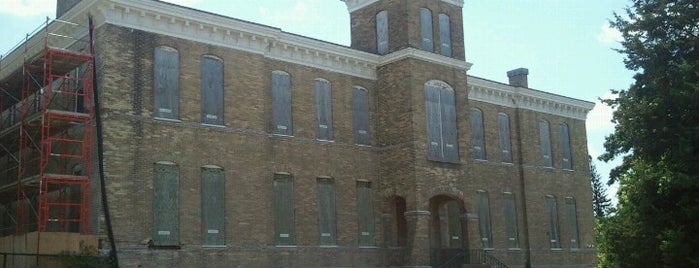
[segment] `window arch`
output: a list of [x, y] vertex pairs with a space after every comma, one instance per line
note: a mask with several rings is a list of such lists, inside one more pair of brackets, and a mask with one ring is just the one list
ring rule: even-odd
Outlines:
[[291, 82], [290, 75], [283, 71], [276, 70], [272, 72], [272, 84], [271, 88], [272, 104], [272, 133], [282, 135], [286, 135], [290, 136], [293, 135], [292, 126], [292, 102]]
[[432, 80], [425, 83], [425, 93], [426, 121], [428, 144], [428, 159], [438, 161], [451, 162], [455, 163], [459, 161], [458, 150], [456, 122], [455, 97], [454, 91], [449, 85], [444, 82], [436, 80]]
[[550, 134], [550, 125], [548, 121], [543, 119], [539, 121], [540, 140], [540, 144], [542, 155], [543, 167], [552, 167], [551, 147]]
[[567, 124], [561, 123], [559, 126], [559, 137], [561, 156], [562, 168], [571, 170], [573, 168], [572, 165], [571, 151], [570, 142], [569, 128]]
[[422, 49], [427, 51], [434, 52], [433, 32], [432, 13], [430, 9], [424, 8], [420, 8], [421, 35], [422, 39]]
[[451, 35], [450, 18], [447, 14], [441, 13], [439, 16], [439, 20], [440, 42], [441, 45], [440, 50], [441, 54], [448, 57], [452, 57]]
[[388, 29], [388, 16], [387, 11], [384, 10], [377, 13], [376, 18], [376, 24], [377, 46], [377, 53], [381, 55], [387, 54], [389, 49], [388, 44], [389, 40]]
[[154, 56], [154, 81], [153, 98], [154, 116], [167, 119], [179, 119], [179, 55], [177, 50], [173, 48], [164, 46], [155, 47]]
[[223, 61], [221, 58], [211, 55], [203, 55], [201, 58], [201, 83], [200, 87], [201, 95], [201, 122], [206, 124], [219, 125], [224, 125], [224, 105], [223, 82]]
[[352, 104], [355, 141], [356, 144], [368, 145], [370, 144], [369, 121], [368, 91], [364, 88], [356, 86], [353, 89]]
[[473, 159], [483, 160], [487, 159], [486, 153], [485, 142], [484, 128], [483, 119], [483, 114], [481, 110], [477, 108], [471, 108], [470, 119], [471, 131], [471, 135], [472, 153]]
[[504, 113], [499, 113], [498, 116], [499, 141], [501, 154], [501, 161], [507, 163], [512, 163], [511, 141], [510, 134], [509, 116]]
[[317, 78], [314, 85], [315, 95], [315, 106], [317, 129], [317, 139], [322, 140], [333, 140], [332, 104], [331, 84], [328, 80]]

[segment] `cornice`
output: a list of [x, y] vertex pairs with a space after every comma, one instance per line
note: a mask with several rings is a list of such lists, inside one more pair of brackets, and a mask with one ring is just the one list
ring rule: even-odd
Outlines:
[[[349, 12], [351, 13], [357, 10], [361, 9], [379, 1], [380, 0], [339, 0], [346, 3]], [[464, 0], [440, 0], [443, 2], [447, 3], [463, 8], [464, 4]]]
[[468, 96], [469, 100], [473, 100], [514, 108], [519, 108], [581, 120], [586, 120], [587, 113], [594, 107], [594, 103], [527, 88], [515, 87], [500, 83], [472, 76], [468, 76], [467, 81], [469, 86]]
[[443, 65], [468, 71], [472, 65], [472, 63], [444, 56], [430, 52], [414, 48], [406, 48], [391, 53], [384, 56], [379, 59], [378, 66], [382, 66], [388, 64], [408, 58], [411, 58], [425, 61], [437, 64]]

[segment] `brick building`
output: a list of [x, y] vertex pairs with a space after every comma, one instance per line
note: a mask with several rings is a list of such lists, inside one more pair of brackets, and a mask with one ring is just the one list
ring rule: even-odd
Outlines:
[[[585, 118], [593, 103], [528, 88], [526, 68], [508, 71], [509, 85], [467, 75], [470, 64], [465, 58], [462, 14], [463, 0], [345, 0], [351, 17], [352, 46], [347, 47], [287, 33], [279, 29], [157, 1], [127, 0], [59, 1], [60, 20], [85, 25], [91, 15], [94, 32], [68, 23], [51, 23], [45, 31], [94, 40], [94, 62], [78, 62], [66, 75], [49, 78], [52, 82], [76, 77], [67, 114], [87, 115], [82, 122], [77, 115], [53, 140], [45, 134], [23, 140], [23, 129], [31, 129], [27, 99], [66, 94], [52, 83], [29, 89], [17, 71], [28, 67], [33, 49], [17, 49], [2, 60], [0, 75], [3, 91], [3, 149], [0, 159], [2, 199], [0, 229], [4, 237], [0, 251], [22, 252], [30, 242], [29, 234], [81, 233], [86, 237], [107, 238], [100, 186], [105, 187], [120, 265], [127, 267], [326, 267], [440, 266], [500, 261], [511, 267], [591, 267], [596, 261]], [[100, 105], [99, 114], [90, 107], [92, 68]], [[104, 185], [100, 185], [96, 148], [103, 144]], [[46, 163], [36, 167], [22, 161], [47, 150]], [[70, 143], [63, 153], [82, 157], [52, 159], [59, 142]], [[65, 183], [60, 187], [31, 191], [32, 182], [54, 182]], [[104, 131], [96, 139], [92, 127], [95, 116], [101, 119]], [[65, 41], [60, 48], [85, 53], [76, 42]], [[44, 38], [40, 32], [25, 43], [40, 44]], [[55, 47], [50, 44], [35, 54], [45, 53]], [[51, 107], [44, 109], [44, 118], [51, 118]], [[44, 175], [71, 172], [71, 177]], [[31, 147], [35, 138], [48, 141]], [[36, 168], [38, 176], [28, 176]]]

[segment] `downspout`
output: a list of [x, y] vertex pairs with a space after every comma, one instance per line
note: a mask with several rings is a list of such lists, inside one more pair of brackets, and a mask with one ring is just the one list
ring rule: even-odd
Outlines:
[[524, 164], [523, 157], [523, 141], [521, 126], [522, 117], [521, 116], [521, 110], [518, 106], [517, 101], [513, 99], [515, 106], [515, 128], [517, 136], [517, 145], [518, 149], [517, 158], [517, 169], [520, 186], [519, 200], [522, 205], [523, 225], [524, 232], [523, 233], [525, 260], [525, 268], [531, 268], [531, 254], [529, 234], [528, 218], [526, 196], [526, 189], [525, 191], [526, 184], [524, 178], [524, 172], [523, 168]]

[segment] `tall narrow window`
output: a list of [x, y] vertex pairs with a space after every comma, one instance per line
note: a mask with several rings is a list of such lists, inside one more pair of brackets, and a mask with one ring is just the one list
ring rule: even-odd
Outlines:
[[153, 222], [152, 237], [154, 246], [179, 246], [179, 208], [178, 204], [179, 194], [179, 172], [178, 167], [175, 163], [162, 161], [155, 163], [154, 167], [153, 190]]
[[388, 15], [386, 10], [379, 12], [376, 16], [376, 23], [377, 45], [377, 53], [381, 55], [387, 54], [389, 49], [388, 44], [389, 39], [388, 32]]
[[459, 161], [457, 139], [455, 101], [453, 89], [445, 83], [440, 81], [432, 80], [425, 83], [426, 119], [428, 142], [428, 159], [438, 161], [450, 162], [455, 163]]
[[363, 181], [357, 181], [357, 193], [358, 227], [359, 234], [358, 235], [358, 242], [359, 246], [375, 246], [374, 235], [374, 226], [373, 203], [373, 198], [371, 186], [371, 182]]
[[441, 46], [440, 50], [441, 54], [448, 57], [452, 57], [451, 34], [450, 19], [448, 15], [444, 14], [439, 14], [439, 19], [440, 41]]
[[483, 248], [492, 248], [492, 237], [490, 216], [489, 205], [489, 201], [488, 192], [481, 190], [477, 190], [478, 205], [479, 227], [480, 231], [482, 244]]
[[179, 55], [177, 50], [169, 47], [156, 47], [154, 54], [154, 92], [153, 96], [154, 104], [154, 117], [170, 119], [179, 119]]
[[202, 227], [202, 231], [203, 245], [208, 246], [221, 246], [225, 244], [225, 211], [224, 176], [223, 171], [220, 167], [214, 166], [205, 166], [201, 168], [201, 195], [202, 201], [201, 205]]
[[512, 161], [510, 134], [509, 118], [507, 114], [501, 113], [498, 115], [499, 137], [500, 146], [501, 154], [501, 161], [507, 163], [511, 163]]
[[514, 196], [511, 192], [506, 192], [503, 194], [504, 198], [504, 207], [505, 219], [507, 242], [507, 248], [519, 248], [518, 239], [517, 217], [516, 204]]
[[295, 245], [295, 229], [294, 227], [295, 221], [294, 217], [293, 178], [290, 174], [284, 173], [278, 173], [274, 175], [274, 208], [275, 230], [276, 243], [281, 246], [288, 245]]
[[335, 192], [333, 178], [317, 178], [318, 186], [318, 217], [319, 225], [320, 245], [336, 245], [336, 221]]
[[421, 26], [422, 48], [427, 51], [433, 52], [434, 50], [433, 34], [432, 13], [429, 9], [425, 8], [421, 8], [420, 11]]
[[470, 116], [471, 130], [472, 155], [474, 159], [485, 160], [486, 158], [485, 141], [483, 121], [483, 117], [482, 113], [480, 109], [472, 108]]
[[353, 90], [352, 104], [354, 125], [355, 143], [357, 144], [370, 145], [369, 120], [368, 95], [368, 91], [366, 89], [359, 87], [354, 87]]
[[218, 58], [208, 55], [204, 55], [201, 60], [201, 83], [200, 87], [202, 103], [201, 104], [201, 122], [206, 124], [219, 125], [224, 125], [224, 108], [223, 85], [223, 62]]
[[579, 248], [579, 238], [578, 227], [576, 207], [576, 203], [574, 197], [566, 197], [565, 200], [566, 204], [567, 218], [570, 236], [570, 247], [575, 249]]
[[546, 201], [549, 217], [549, 229], [550, 247], [556, 249], [561, 248], [560, 241], [560, 237], [558, 225], [558, 218], [556, 202], [555, 197], [551, 195], [546, 195]]
[[315, 91], [315, 108], [317, 128], [317, 139], [322, 140], [333, 140], [332, 104], [331, 85], [327, 80], [321, 79], [316, 79], [314, 87]]
[[559, 136], [561, 155], [562, 168], [571, 170], [572, 168], [571, 150], [570, 146], [570, 142], [569, 129], [567, 124], [559, 124]]
[[550, 136], [550, 131], [549, 122], [545, 120], [539, 120], [540, 138], [540, 145], [542, 154], [543, 166], [546, 167], [552, 167], [551, 147]]
[[292, 129], [292, 116], [291, 93], [291, 80], [288, 73], [280, 71], [272, 71], [272, 90], [271, 94], [272, 98], [272, 133], [282, 135], [286, 135], [290, 136], [293, 134]]

